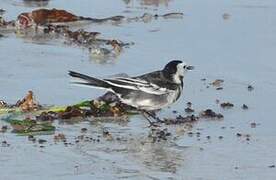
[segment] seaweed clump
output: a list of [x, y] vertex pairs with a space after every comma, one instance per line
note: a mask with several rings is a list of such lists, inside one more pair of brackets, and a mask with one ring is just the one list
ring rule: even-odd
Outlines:
[[193, 123], [197, 121], [200, 118], [194, 115], [191, 115], [183, 117], [183, 116], [180, 115], [175, 118], [166, 118], [162, 121], [167, 125], [174, 125], [188, 123]]
[[33, 111], [41, 109], [41, 107], [37, 101], [36, 100], [32, 91], [28, 91], [27, 95], [21, 100], [17, 101], [17, 102], [15, 106], [20, 108], [23, 112], [26, 112]]
[[214, 112], [213, 110], [209, 109], [206, 110], [201, 112], [200, 115], [201, 118], [217, 119], [222, 119], [224, 116], [222, 114]]
[[55, 131], [55, 127], [48, 122], [40, 122], [35, 120], [29, 119], [26, 119], [22, 120], [11, 120], [10, 123], [13, 129], [13, 131], [12, 132], [24, 135], [26, 135], [38, 132], [53, 132]]
[[75, 118], [80, 118], [84, 119], [84, 118], [92, 116], [93, 117], [120, 117], [127, 114], [129, 109], [131, 109], [129, 106], [125, 105], [118, 101], [118, 98], [112, 93], [106, 93], [106, 94], [102, 96], [95, 100], [88, 101], [84, 101], [80, 103], [70, 106], [68, 106], [62, 110], [54, 111], [43, 112], [35, 118], [38, 120], [47, 121], [51, 121], [57, 119], [61, 119], [63, 120]]
[[229, 102], [223, 102], [225, 103], [221, 103], [220, 106], [225, 109], [226, 108], [230, 108], [234, 107], [234, 104], [233, 104]]

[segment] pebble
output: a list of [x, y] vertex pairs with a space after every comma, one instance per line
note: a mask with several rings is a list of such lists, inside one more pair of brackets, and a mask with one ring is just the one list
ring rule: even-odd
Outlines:
[[254, 89], [255, 88], [251, 85], [248, 85], [247, 89], [249, 90], [247, 91], [253, 91]]
[[87, 128], [82, 128], [81, 131], [83, 133], [87, 132]]
[[46, 143], [47, 141], [43, 139], [39, 139], [38, 142], [40, 144]]
[[249, 107], [245, 104], [243, 104], [242, 107], [243, 110], [247, 110], [248, 108]]
[[254, 122], [253, 122], [250, 124], [251, 128], [256, 128], [257, 124]]

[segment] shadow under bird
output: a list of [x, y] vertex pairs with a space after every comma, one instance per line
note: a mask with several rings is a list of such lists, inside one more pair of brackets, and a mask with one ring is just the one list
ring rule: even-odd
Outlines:
[[134, 108], [145, 113], [150, 116], [153, 117], [149, 112], [151, 111], [158, 110], [170, 105], [178, 100], [182, 92], [183, 88], [183, 79], [187, 71], [194, 69], [194, 67], [186, 64], [185, 62], [178, 60], [173, 60], [168, 63], [165, 66], [162, 70], [155, 71], [138, 76], [130, 77], [123, 77], [105, 78], [101, 79], [78, 73], [73, 71], [69, 71], [69, 75], [75, 78], [74, 84], [103, 89], [112, 92], [117, 95], [121, 102]]

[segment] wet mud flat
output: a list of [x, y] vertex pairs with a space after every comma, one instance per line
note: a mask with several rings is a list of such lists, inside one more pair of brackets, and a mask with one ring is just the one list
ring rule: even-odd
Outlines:
[[[46, 32], [11, 33], [6, 31], [0, 31], [0, 84], [0, 106], [19, 109], [18, 111], [1, 114], [0, 127], [0, 172], [3, 179], [20, 179], [24, 178], [45, 179], [162, 179], [275, 179], [276, 152], [274, 110], [276, 66], [273, 59], [275, 55], [273, 45], [276, 41], [273, 31], [275, 24], [271, 23], [274, 18], [275, 3], [271, 1], [242, 1], [238, 2], [198, 1], [191, 2], [138, 0], [126, 1], [115, 0], [108, 3], [97, 1], [84, 1], [85, 7], [73, 1], [45, 1], [41, 2], [25, 1], [6, 1], [1, 1], [0, 14], [7, 21], [15, 20], [19, 14], [41, 8], [55, 9], [64, 9], [77, 15], [85, 17], [102, 18], [116, 16], [123, 16], [128, 18], [143, 17], [143, 19], [117, 24], [111, 23], [91, 24], [74, 27], [67, 32], [71, 37], [57, 35], [55, 30], [65, 30], [49, 26]], [[74, 87], [69, 84], [68, 70], [74, 70], [101, 77], [121, 73], [134, 75], [162, 68], [170, 59], [183, 59], [196, 67], [194, 71], [185, 76], [184, 93], [179, 101], [170, 107], [157, 112], [156, 116], [160, 119], [157, 127], [149, 127], [147, 121], [139, 114], [120, 114], [118, 109], [105, 106], [98, 108], [108, 114], [109, 118], [97, 118], [93, 113], [88, 116], [87, 111], [102, 106], [84, 108], [80, 110], [75, 107], [82, 102], [90, 102], [103, 95], [104, 91]], [[100, 48], [112, 50], [111, 40], [115, 40], [119, 43], [131, 43], [122, 48], [118, 56], [110, 57], [91, 56], [90, 43], [83, 44], [83, 39], [87, 38], [88, 32], [98, 32], [102, 34], [96, 37], [107, 41], [100, 41]], [[181, 18], [154, 18], [155, 14], [164, 15], [173, 12], [179, 12], [185, 15]], [[62, 108], [58, 113], [48, 114], [42, 111], [54, 106]], [[37, 99], [31, 103], [25, 96], [30, 89]], [[15, 128], [36, 132], [27, 134], [14, 131]], [[25, 123], [20, 125], [25, 118]]]

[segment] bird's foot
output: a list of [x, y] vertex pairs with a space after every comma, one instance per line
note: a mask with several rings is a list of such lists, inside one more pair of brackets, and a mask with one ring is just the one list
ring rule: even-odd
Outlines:
[[160, 127], [159, 123], [158, 122], [154, 122], [150, 121], [149, 122], [148, 128], [156, 127]]
[[[160, 127], [159, 123], [161, 122], [160, 118], [159, 118], [154, 114], [150, 113], [152, 112], [143, 111], [143, 113], [142, 113], [145, 118], [146, 118], [149, 123], [149, 126], [147, 127]], [[154, 121], [156, 122], [151, 121], [150, 117], [151, 118], [157, 121]]]

